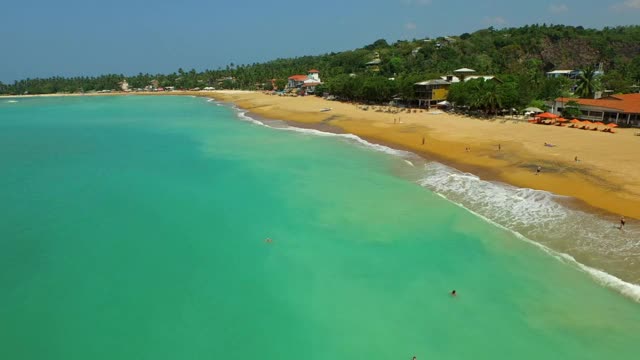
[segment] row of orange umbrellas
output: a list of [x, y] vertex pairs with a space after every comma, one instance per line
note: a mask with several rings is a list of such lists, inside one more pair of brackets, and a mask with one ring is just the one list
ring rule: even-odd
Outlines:
[[611, 128], [619, 126], [618, 125], [614, 123], [605, 124], [601, 122], [593, 122], [586, 120], [582, 121], [574, 118], [575, 119], [570, 120], [569, 122], [576, 124], [581, 123], [579, 124], [588, 125], [602, 126], [613, 127]]
[[[611, 128], [619, 126], [614, 123], [605, 124], [601, 122], [592, 122], [587, 120], [583, 121], [579, 120], [575, 118], [571, 120], [564, 119], [558, 115], [549, 112], [545, 112], [540, 114], [536, 115], [536, 118], [551, 119], [558, 123], [568, 122], [576, 124], [579, 123], [586, 125], [606, 126]], [[533, 119], [529, 122], [537, 122], [539, 119]]]

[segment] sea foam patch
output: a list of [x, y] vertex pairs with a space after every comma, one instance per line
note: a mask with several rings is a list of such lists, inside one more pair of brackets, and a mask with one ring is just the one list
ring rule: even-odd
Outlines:
[[[515, 234], [520, 238], [538, 246], [558, 259], [571, 264], [586, 272], [600, 283], [613, 288], [637, 301], [640, 301], [640, 287], [632, 282], [625, 281], [598, 268], [629, 274], [632, 279], [637, 279], [638, 275], [628, 273], [628, 265], [640, 262], [640, 235], [637, 228], [630, 226], [623, 231], [614, 224], [614, 219], [604, 219], [597, 216], [569, 208], [557, 202], [564, 197], [544, 191], [516, 187], [506, 184], [483, 180], [472, 174], [464, 173], [439, 163], [432, 162], [425, 165], [425, 174], [418, 183], [486, 220]], [[589, 257], [593, 263], [588, 266], [577, 261], [574, 256]]]

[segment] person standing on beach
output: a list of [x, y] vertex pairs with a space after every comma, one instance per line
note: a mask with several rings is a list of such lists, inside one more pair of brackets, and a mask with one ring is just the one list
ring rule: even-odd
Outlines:
[[422, 140], [422, 145], [426, 144], [425, 143], [425, 138], [423, 135]]
[[498, 144], [498, 151], [502, 150], [501, 149], [501, 144]]
[[536, 170], [536, 175], [539, 175], [541, 171], [541, 167], [539, 165]]
[[619, 229], [622, 230], [624, 228], [625, 224], [625, 219], [623, 215], [620, 220], [620, 225]]

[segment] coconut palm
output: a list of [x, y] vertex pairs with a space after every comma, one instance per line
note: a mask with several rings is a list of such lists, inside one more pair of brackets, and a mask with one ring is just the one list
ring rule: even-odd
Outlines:
[[593, 67], [589, 67], [582, 71], [578, 79], [575, 94], [582, 98], [592, 98], [594, 94], [597, 89], [597, 81], [595, 71]]

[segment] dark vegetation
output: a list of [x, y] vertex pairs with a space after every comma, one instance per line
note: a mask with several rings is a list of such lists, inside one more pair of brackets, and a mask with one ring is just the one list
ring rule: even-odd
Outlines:
[[[173, 86], [177, 89], [203, 88], [209, 86], [218, 89], [272, 89], [272, 78], [279, 89], [283, 88], [289, 75], [304, 74], [311, 68], [320, 69], [323, 83], [317, 93], [330, 93], [341, 99], [377, 103], [387, 102], [394, 98], [409, 101], [415, 97], [413, 83], [448, 74], [460, 67], [474, 68], [478, 74], [495, 75], [503, 82], [499, 83], [476, 80], [452, 85], [449, 98], [457, 104], [490, 112], [505, 108], [519, 108], [573, 93], [577, 96], [592, 96], [595, 91], [607, 89], [617, 93], [633, 91], [633, 85], [640, 83], [640, 26], [605, 28], [600, 30], [558, 25], [531, 25], [518, 28], [496, 29], [490, 28], [454, 37], [400, 41], [390, 44], [383, 39], [353, 51], [275, 60], [258, 64], [236, 65], [232, 63], [223, 68], [201, 72], [180, 70], [170, 74], [141, 74], [130, 76], [112, 74], [93, 77], [55, 77], [44, 79], [25, 79], [9, 84], [0, 84], [0, 94], [30, 94], [83, 92], [119, 89], [118, 83], [125, 79], [131, 88], [143, 88], [153, 83], [160, 87]], [[556, 69], [585, 69], [582, 77], [575, 81], [564, 79], [547, 79], [544, 73]], [[375, 70], [364, 65], [378, 56], [382, 62]], [[604, 76], [594, 76], [593, 69], [601, 64]]]

